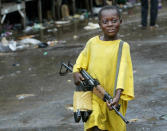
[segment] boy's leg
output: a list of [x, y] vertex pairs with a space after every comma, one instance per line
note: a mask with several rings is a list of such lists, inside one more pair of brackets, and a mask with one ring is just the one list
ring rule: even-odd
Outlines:
[[151, 0], [151, 4], [150, 17], [150, 26], [155, 26], [158, 12], [158, 0]]
[[96, 126], [92, 128], [91, 131], [108, 131], [106, 130], [102, 130], [100, 129]]
[[148, 10], [148, 0], [141, 0], [141, 23], [143, 27], [146, 27], [147, 26], [147, 22]]

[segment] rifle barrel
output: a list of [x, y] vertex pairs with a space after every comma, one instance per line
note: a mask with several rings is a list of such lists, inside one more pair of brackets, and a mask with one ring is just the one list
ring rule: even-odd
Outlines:
[[122, 119], [127, 125], [129, 122], [129, 121], [118, 111], [117, 110], [113, 105], [112, 107], [115, 111]]
[[61, 64], [66, 67], [68, 70], [72, 72], [72, 69], [64, 63]]

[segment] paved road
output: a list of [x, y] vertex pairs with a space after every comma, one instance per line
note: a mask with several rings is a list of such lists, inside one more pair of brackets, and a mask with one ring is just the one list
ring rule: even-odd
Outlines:
[[[75, 131], [83, 131], [83, 123], [74, 123], [73, 118], [73, 114], [69, 107], [71, 107], [74, 88], [72, 77], [70, 73], [63, 77], [58, 75], [61, 61], [69, 61], [74, 62], [78, 54], [83, 47], [87, 39], [98, 33], [98, 30], [88, 32], [84, 31], [79, 27], [78, 32], [82, 32], [76, 40], [71, 37], [71, 33], [67, 28], [63, 29], [67, 30], [64, 35], [64, 39], [66, 39], [68, 44], [64, 46], [60, 46], [55, 48], [35, 49], [24, 50], [13, 53], [0, 53], [0, 105], [0, 130], [3, 131]], [[166, 7], [159, 14], [158, 22], [159, 26], [155, 31], [146, 30], [142, 30], [138, 27], [140, 19], [140, 14], [128, 16], [128, 17], [124, 14], [126, 20], [122, 25], [120, 32], [120, 37], [124, 40], [130, 43], [134, 72], [135, 100], [129, 102], [127, 114], [127, 118], [132, 121], [127, 127], [128, 131], [166, 131], [167, 127], [167, 86], [167, 29], [167, 23], [166, 25], [167, 18]]]

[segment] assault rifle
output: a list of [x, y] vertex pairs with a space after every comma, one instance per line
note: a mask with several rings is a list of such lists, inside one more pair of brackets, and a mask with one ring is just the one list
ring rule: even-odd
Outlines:
[[[111, 103], [113, 99], [112, 98], [104, 89], [104, 88], [101, 87], [99, 82], [97, 81], [99, 80], [94, 79], [83, 69], [81, 69], [80, 72], [83, 77], [84, 77], [84, 81], [81, 82], [81, 83], [84, 87], [86, 86], [93, 89], [89, 89], [92, 90], [94, 94], [95, 94], [106, 102], [107, 100], [110, 104]], [[61, 66], [59, 74], [62, 75], [66, 75], [64, 74], [68, 73], [68, 71], [72, 72], [73, 66], [69, 61], [67, 66], [65, 63], [60, 64], [62, 65]], [[120, 106], [120, 105], [116, 107], [114, 106], [112, 106], [112, 108], [116, 113], [116, 114], [120, 116], [125, 123], [127, 124], [130, 122], [119, 112]], [[65, 67], [65, 71], [63, 71], [63, 67]]]

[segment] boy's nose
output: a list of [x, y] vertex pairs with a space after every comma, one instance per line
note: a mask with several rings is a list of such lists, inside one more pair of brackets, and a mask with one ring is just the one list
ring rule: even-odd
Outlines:
[[108, 26], [112, 26], [113, 24], [113, 22], [112, 21], [108, 21]]

